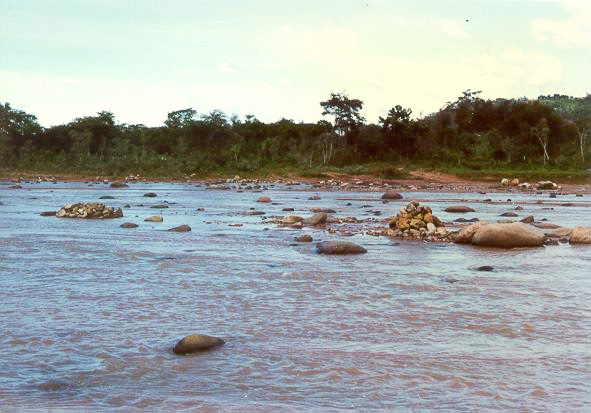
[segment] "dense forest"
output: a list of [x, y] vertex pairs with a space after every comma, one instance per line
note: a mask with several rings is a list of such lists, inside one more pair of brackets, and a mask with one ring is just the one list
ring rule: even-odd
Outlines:
[[591, 94], [581, 99], [562, 95], [542, 96], [535, 100], [523, 99], [482, 99], [478, 91], [467, 90], [453, 102], [448, 102], [437, 112], [421, 118], [413, 118], [411, 109], [396, 105], [375, 124], [366, 122], [362, 115], [363, 101], [349, 97], [344, 93], [332, 93], [326, 101], [320, 102], [319, 114], [326, 115], [332, 122], [321, 120], [316, 123], [297, 123], [288, 119], [266, 124], [250, 114], [244, 117], [230, 116], [219, 110], [201, 114], [191, 108], [170, 112], [161, 127], [118, 123], [113, 113], [105, 111], [75, 119], [69, 123], [50, 127], [40, 126], [35, 116], [11, 107], [9, 103], [0, 104], [0, 167], [6, 170], [112, 175], [139, 174], [145, 175], [180, 176], [194, 173], [202, 176], [221, 171], [248, 174], [264, 169], [270, 171], [288, 168], [301, 171], [318, 170], [324, 168], [353, 168], [368, 164], [393, 165], [417, 165], [436, 168], [459, 167], [468, 169], [522, 167], [585, 169], [591, 162], [589, 139], [591, 132]]

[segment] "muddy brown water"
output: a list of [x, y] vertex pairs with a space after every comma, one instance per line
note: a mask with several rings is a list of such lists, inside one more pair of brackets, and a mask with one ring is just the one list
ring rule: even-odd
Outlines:
[[[405, 409], [463, 411], [512, 410], [550, 410], [585, 411], [591, 404], [591, 247], [565, 245], [503, 251], [448, 244], [431, 244], [360, 235], [344, 238], [367, 247], [368, 253], [361, 256], [323, 256], [315, 253], [314, 244], [294, 244], [294, 236], [307, 233], [319, 240], [340, 239], [324, 231], [281, 229], [261, 223], [265, 217], [239, 214], [251, 207], [282, 216], [281, 208], [295, 207], [293, 214], [306, 215], [309, 207], [335, 208], [337, 216], [373, 217], [376, 209], [385, 217], [395, 214], [405, 200], [381, 204], [380, 193], [318, 192], [322, 199], [313, 202], [302, 188], [276, 186], [263, 192], [277, 204], [256, 204], [259, 193], [208, 190], [188, 184], [132, 184], [124, 190], [80, 183], [23, 184], [23, 190], [0, 186], [0, 410], [35, 409], [78, 410], [243, 410], [272, 411], [388, 410]], [[463, 216], [494, 220], [520, 202], [525, 210], [516, 212], [566, 226], [589, 225], [591, 197], [561, 196], [556, 200], [544, 195], [402, 193], [405, 197], [423, 199], [444, 221], [459, 217], [442, 210], [459, 197], [477, 211]], [[98, 200], [103, 195], [115, 196], [106, 205], [124, 207], [125, 218], [113, 220], [72, 220], [38, 216], [40, 211], [55, 210], [67, 203]], [[216, 351], [176, 357], [170, 350], [178, 339], [195, 331], [223, 337], [228, 343]], [[183, 234], [162, 230], [186, 223], [194, 230]], [[582, 203], [572, 206], [535, 204], [537, 200]], [[162, 213], [164, 223], [146, 223], [143, 218]], [[156, 211], [149, 206], [167, 201], [171, 208]], [[478, 272], [474, 267], [491, 264], [493, 272]], [[136, 229], [119, 228], [122, 222], [137, 222]], [[144, 192], [157, 192], [158, 198], [143, 198]], [[490, 197], [499, 204], [475, 202]]]

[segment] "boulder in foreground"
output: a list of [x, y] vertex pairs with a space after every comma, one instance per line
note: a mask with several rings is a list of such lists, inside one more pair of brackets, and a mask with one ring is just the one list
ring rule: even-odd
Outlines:
[[471, 225], [465, 228], [456, 235], [454, 239], [455, 243], [469, 243], [477, 246], [503, 248], [531, 247], [542, 246], [545, 238], [543, 232], [532, 226], [524, 223], [519, 222], [504, 224], [495, 223], [495, 224], [481, 222], [481, 223]]
[[317, 249], [318, 253], [323, 254], [335, 255], [356, 254], [362, 254], [368, 252], [365, 248], [357, 244], [351, 242], [343, 241], [325, 241], [317, 244]]
[[121, 208], [116, 208], [118, 209], [107, 207], [101, 203], [78, 203], [66, 205], [56, 213], [56, 217], [63, 218], [98, 219], [110, 219], [123, 217], [123, 213]]
[[197, 334], [193, 334], [185, 337], [179, 341], [178, 341], [173, 350], [175, 354], [183, 355], [189, 353], [205, 351], [221, 346], [225, 344], [224, 340], [220, 338], [206, 335]]

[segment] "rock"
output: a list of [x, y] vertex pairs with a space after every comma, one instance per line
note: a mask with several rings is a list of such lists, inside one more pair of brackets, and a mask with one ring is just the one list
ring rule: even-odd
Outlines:
[[381, 196], [381, 199], [394, 200], [399, 199], [403, 199], [403, 196], [399, 193], [392, 190], [390, 190], [386, 192]]
[[10, 189], [20, 189], [24, 188], [20, 185], [13, 185], [11, 186], [7, 187]]
[[155, 209], [164, 209], [169, 208], [169, 206], [164, 204], [158, 204], [150, 206], [150, 208]]
[[475, 224], [470, 225], [464, 228], [454, 235], [453, 240], [455, 243], [462, 244], [470, 244], [472, 240], [473, 235], [484, 225], [489, 223], [485, 221], [482, 221]]
[[157, 197], [157, 194], [153, 192], [149, 192], [147, 193], [146, 193], [142, 196], [147, 197]]
[[138, 227], [138, 225], [134, 223], [127, 222], [120, 225], [121, 228], [134, 228]]
[[288, 225], [304, 221], [304, 218], [303, 218], [299, 216], [289, 215], [291, 216], [286, 216], [281, 219], [281, 223], [284, 224]]
[[184, 338], [177, 342], [173, 350], [175, 354], [181, 355], [189, 353], [205, 351], [221, 346], [225, 344], [224, 340], [220, 338], [206, 335], [197, 334], [193, 334]]
[[163, 222], [163, 217], [161, 216], [152, 216], [147, 218], [143, 221], [148, 222]]
[[99, 219], [110, 219], [123, 217], [123, 212], [121, 208], [113, 208], [107, 207], [103, 204], [99, 203], [78, 203], [67, 205], [60, 209], [56, 214], [57, 217], [64, 218]]
[[179, 225], [181, 226], [174, 227], [167, 230], [167, 231], [172, 232], [187, 232], [191, 231], [191, 227], [188, 225]]
[[515, 178], [511, 180], [510, 183], [511, 186], [518, 186], [520, 182], [519, 179]]
[[570, 237], [573, 231], [573, 229], [567, 228], [556, 228], [554, 229], [550, 229], [544, 232], [545, 237], [557, 238]]
[[307, 199], [310, 200], [320, 200], [321, 198], [320, 196], [316, 195], [312, 196], [311, 196]]
[[310, 209], [310, 211], [316, 213], [320, 212], [329, 213], [335, 213], [337, 212], [333, 209], [329, 208], [324, 208], [314, 207]]
[[499, 216], [506, 217], [517, 217], [518, 215], [517, 213], [513, 212], [507, 212], [503, 213]]
[[450, 206], [445, 209], [445, 212], [454, 213], [460, 213], [475, 212], [475, 210], [469, 207], [465, 206]]
[[538, 228], [543, 229], [553, 229], [560, 228], [560, 225], [544, 222], [540, 222], [538, 223], [533, 223], [532, 225]]
[[307, 235], [302, 235], [294, 239], [298, 242], [312, 242], [313, 240], [313, 238], [309, 235], [305, 234]]
[[259, 215], [263, 215], [267, 214], [263, 211], [255, 210], [250, 210], [245, 212], [244, 211], [244, 215], [256, 216]]
[[551, 181], [539, 181], [536, 186], [538, 190], [551, 190], [558, 189], [558, 185]]
[[263, 203], [267, 203], [271, 202], [271, 198], [267, 196], [262, 196], [264, 197], [259, 197], [256, 202]]
[[456, 219], [455, 218], [454, 222], [466, 223], [470, 222], [470, 223], [474, 222], [478, 222], [479, 220], [479, 218], [472, 218], [468, 219], [461, 217]]
[[501, 181], [501, 185], [504, 186], [509, 186], [509, 180], [507, 178], [503, 178]]
[[125, 183], [121, 182], [114, 182], [110, 184], [110, 187], [115, 188], [124, 188], [129, 186]]
[[283, 208], [282, 211], [285, 212], [293, 212], [294, 210], [294, 208], [289, 207], [287, 208]]
[[534, 216], [530, 216], [532, 215], [528, 216], [527, 216], [520, 220], [520, 222], [528, 224], [530, 224], [534, 223]]
[[41, 212], [40, 215], [41, 216], [47, 217], [48, 216], [56, 216], [56, 211], [43, 211], [45, 212]]
[[433, 223], [427, 223], [427, 232], [430, 234], [434, 234], [437, 228], [436, 227]]
[[533, 226], [518, 222], [509, 224], [487, 224], [483, 225], [476, 230], [471, 239], [471, 244], [476, 246], [506, 248], [542, 246], [544, 242], [544, 234]]
[[106, 195], [105, 196], [101, 196], [99, 199], [103, 200], [104, 199], [116, 199], [112, 196]]
[[569, 242], [572, 244], [591, 244], [591, 227], [575, 227], [572, 231]]
[[321, 212], [317, 213], [310, 217], [305, 219], [302, 221], [304, 225], [312, 225], [312, 226], [325, 224], [327, 221], [328, 216], [327, 213]]
[[361, 246], [351, 242], [339, 241], [325, 241], [317, 244], [317, 249], [318, 253], [323, 254], [335, 255], [352, 254], [362, 254], [368, 252], [365, 248]]
[[490, 272], [494, 270], [495, 269], [491, 266], [487, 265], [483, 266], [481, 266], [476, 268], [477, 271], [481, 271]]

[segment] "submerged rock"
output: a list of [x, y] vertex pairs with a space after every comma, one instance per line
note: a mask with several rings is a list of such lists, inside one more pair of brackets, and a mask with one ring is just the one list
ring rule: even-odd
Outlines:
[[262, 203], [267, 203], [271, 202], [271, 198], [267, 196], [264, 196], [259, 198], [258, 197], [257, 202]]
[[306, 234], [295, 238], [296, 241], [299, 242], [312, 242], [313, 240], [312, 236]]
[[390, 200], [404, 199], [403, 198], [403, 196], [399, 193], [392, 190], [390, 190], [386, 192], [381, 196], [381, 199]]
[[148, 222], [163, 222], [163, 217], [161, 216], [152, 216], [147, 218], [143, 221]]
[[129, 186], [126, 183], [122, 182], [114, 182], [110, 184], [110, 187], [115, 188], [124, 188]]
[[175, 354], [182, 355], [190, 353], [197, 352], [205, 351], [221, 346], [225, 344], [224, 340], [220, 338], [206, 335], [197, 334], [193, 334], [185, 337], [178, 341], [173, 350]]
[[43, 211], [45, 212], [41, 212], [40, 215], [41, 216], [47, 217], [48, 216], [56, 216], [56, 211]]
[[157, 197], [157, 194], [153, 192], [149, 192], [147, 193], [146, 193], [142, 196], [147, 197]]
[[354, 254], [362, 254], [368, 252], [365, 248], [357, 244], [351, 242], [341, 241], [325, 241], [317, 244], [317, 252], [321, 254], [337, 255]]
[[138, 227], [138, 225], [134, 223], [127, 222], [122, 224], [121, 223], [120, 227], [125, 228], [134, 228]]
[[457, 206], [450, 206], [445, 209], [445, 212], [454, 213], [462, 213], [475, 212], [475, 210], [469, 207], [465, 206], [455, 205]]
[[182, 225], [168, 229], [167, 231], [174, 232], [188, 232], [192, 230], [190, 226], [185, 224], [183, 225]]

